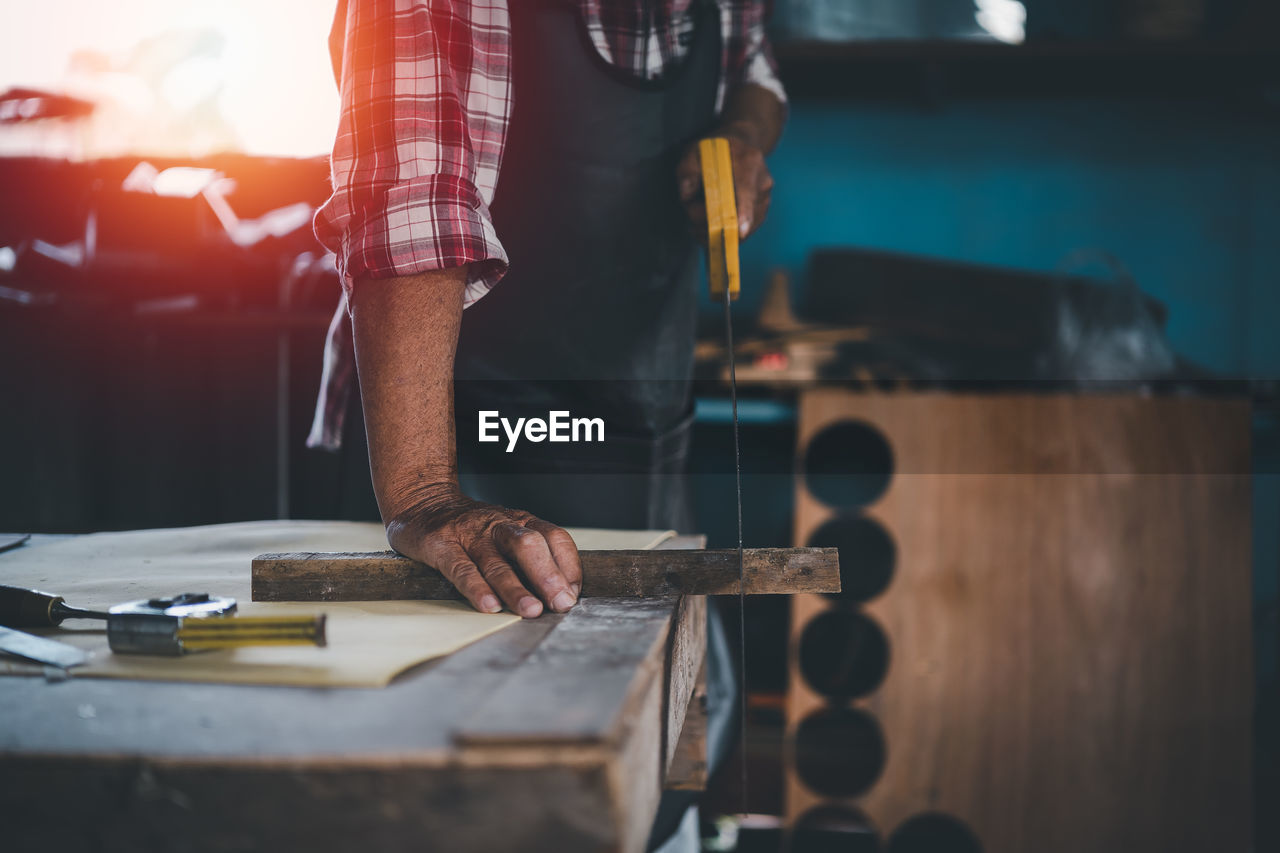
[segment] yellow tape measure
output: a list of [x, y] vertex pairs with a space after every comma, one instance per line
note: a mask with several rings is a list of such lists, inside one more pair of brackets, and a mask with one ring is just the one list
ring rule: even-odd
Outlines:
[[700, 140], [699, 149], [707, 214], [710, 291], [714, 300], [723, 301], [727, 286], [729, 300], [737, 299], [740, 289], [740, 273], [738, 248], [739, 230], [731, 159], [728, 139], [721, 137]]

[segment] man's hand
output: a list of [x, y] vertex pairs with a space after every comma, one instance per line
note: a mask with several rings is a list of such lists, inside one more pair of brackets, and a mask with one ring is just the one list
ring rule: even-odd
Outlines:
[[[765, 152], [742, 133], [735, 132], [734, 128], [726, 128], [722, 133], [714, 134], [728, 138], [733, 170], [735, 198], [739, 223], [739, 237], [744, 239], [757, 229], [766, 216], [770, 202], [773, 179], [765, 163]], [[699, 238], [705, 242], [707, 235], [707, 219], [699, 147], [695, 142], [688, 150], [677, 167], [677, 176], [680, 199]]]
[[476, 608], [487, 613], [501, 610], [501, 603], [528, 619], [543, 613], [543, 603], [560, 612], [575, 604], [583, 582], [576, 546], [567, 532], [526, 512], [476, 502], [458, 490], [453, 407], [453, 369], [467, 269], [455, 268], [384, 280], [358, 280], [352, 293], [353, 327], [375, 493], [392, 548], [442, 572]]
[[524, 618], [535, 618], [543, 612], [543, 601], [555, 611], [565, 612], [575, 604], [581, 591], [582, 573], [575, 542], [565, 530], [526, 512], [474, 501], [448, 485], [437, 487], [387, 524], [389, 542], [398, 552], [438, 569], [478, 610], [495, 614], [503, 605]]
[[[745, 84], [735, 88], [727, 98], [718, 129], [709, 135], [728, 138], [734, 176], [736, 203], [739, 221], [739, 237], [745, 239], [761, 225], [768, 211], [773, 181], [764, 159], [779, 140], [786, 112], [785, 107], [772, 92], [756, 84]], [[699, 239], [705, 241], [708, 235], [699, 150], [696, 141], [686, 152], [677, 167], [677, 183], [679, 195]]]

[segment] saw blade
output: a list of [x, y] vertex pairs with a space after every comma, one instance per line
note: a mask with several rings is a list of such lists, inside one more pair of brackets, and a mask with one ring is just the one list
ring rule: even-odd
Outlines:
[[8, 628], [0, 627], [0, 651], [30, 660], [64, 669], [83, 664], [88, 661], [88, 653], [71, 645]]
[[741, 740], [741, 759], [742, 813], [747, 815], [747, 721], [745, 639], [745, 572], [740, 445], [736, 386], [736, 364], [734, 350], [731, 314], [731, 296], [727, 290], [724, 297], [726, 338], [728, 358], [735, 471], [736, 515], [739, 577], [739, 635], [741, 678], [740, 690]]
[[739, 619], [741, 790], [743, 815], [747, 814], [747, 772], [745, 624], [745, 574], [740, 449], [736, 381], [736, 368], [732, 329], [731, 304], [740, 292], [740, 267], [738, 249], [738, 221], [730, 145], [726, 137], [701, 139], [699, 147], [708, 230], [709, 283], [712, 297], [723, 299], [731, 401], [735, 472], [737, 543], [739, 570]]

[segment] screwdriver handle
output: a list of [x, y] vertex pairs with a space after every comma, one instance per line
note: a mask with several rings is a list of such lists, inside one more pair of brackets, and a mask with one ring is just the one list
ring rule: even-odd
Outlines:
[[57, 609], [66, 600], [62, 597], [35, 590], [4, 585], [0, 585], [0, 625], [13, 628], [57, 627], [65, 618]]

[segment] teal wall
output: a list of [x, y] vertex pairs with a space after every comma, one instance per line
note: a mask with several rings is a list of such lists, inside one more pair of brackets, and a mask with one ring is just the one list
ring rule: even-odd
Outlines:
[[[752, 312], [771, 268], [790, 271], [797, 304], [802, 304], [806, 258], [815, 247], [842, 245], [891, 250], [1051, 272], [1063, 257], [1077, 249], [1101, 249], [1121, 259], [1143, 289], [1169, 306], [1168, 334], [1176, 351], [1206, 367], [1238, 377], [1280, 379], [1280, 96], [1272, 104], [1118, 99], [954, 101], [928, 107], [907, 104], [800, 100], [794, 103], [783, 140], [769, 162], [776, 181], [770, 220], [743, 246], [744, 312]], [[1254, 435], [1255, 465], [1254, 540], [1257, 662], [1262, 683], [1274, 682], [1277, 669], [1277, 568], [1280, 564], [1280, 427], [1260, 417]]]
[[803, 101], [794, 104], [783, 140], [769, 162], [777, 183], [769, 222], [742, 247], [749, 306], [771, 268], [786, 267], [800, 286], [807, 256], [815, 246], [852, 245], [1048, 271], [1075, 249], [1103, 249], [1123, 260], [1143, 288], [1170, 307], [1169, 334], [1177, 351], [1208, 367], [1238, 375], [1280, 377], [1280, 334], [1273, 333], [1280, 303], [1280, 107], [1217, 106], [1201, 102], [1066, 101], [1056, 102], [998, 100], [949, 103], [938, 107]]

